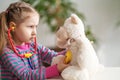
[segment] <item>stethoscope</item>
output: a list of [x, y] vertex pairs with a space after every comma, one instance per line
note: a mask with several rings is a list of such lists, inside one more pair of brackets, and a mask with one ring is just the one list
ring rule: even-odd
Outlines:
[[30, 58], [27, 58], [28, 62], [29, 65], [31, 69], [33, 69], [32, 64], [30, 61]]

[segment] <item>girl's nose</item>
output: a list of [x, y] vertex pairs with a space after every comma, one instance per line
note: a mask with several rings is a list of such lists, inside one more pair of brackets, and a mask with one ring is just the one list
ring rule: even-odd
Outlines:
[[32, 32], [32, 35], [35, 36], [36, 36], [37, 32], [35, 27]]

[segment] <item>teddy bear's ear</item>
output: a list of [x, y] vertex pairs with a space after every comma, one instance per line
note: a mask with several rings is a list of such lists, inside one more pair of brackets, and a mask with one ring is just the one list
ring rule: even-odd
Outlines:
[[77, 24], [77, 20], [76, 20], [75, 16], [71, 15], [71, 22], [75, 24]]

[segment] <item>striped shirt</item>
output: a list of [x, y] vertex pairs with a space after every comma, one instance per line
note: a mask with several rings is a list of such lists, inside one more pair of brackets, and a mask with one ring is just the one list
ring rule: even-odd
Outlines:
[[[48, 74], [48, 75], [53, 73], [53, 75], [48, 77], [58, 76], [57, 75], [59, 74], [57, 70], [56, 66], [51, 66], [47, 68], [42, 65], [42, 62], [46, 62], [46, 63], [50, 64], [53, 57], [57, 55], [57, 52], [53, 52], [55, 51], [48, 49], [50, 48], [45, 48], [45, 47], [41, 45], [37, 45], [37, 53], [32, 56], [33, 57], [27, 58], [21, 58], [16, 55], [10, 48], [6, 47], [3, 52], [1, 56], [0, 54], [0, 70], [1, 76], [0, 76], [1, 78], [0, 79], [3, 80], [45, 80], [47, 75]], [[16, 48], [19, 54], [23, 54], [29, 52], [34, 52], [34, 44], [27, 44], [23, 46], [16, 46]], [[47, 72], [48, 72], [50, 73], [46, 73]]]

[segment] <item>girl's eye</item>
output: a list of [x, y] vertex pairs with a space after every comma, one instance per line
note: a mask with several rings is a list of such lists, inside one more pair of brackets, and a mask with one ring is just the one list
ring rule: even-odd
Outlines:
[[31, 28], [37, 27], [36, 28], [38, 27], [36, 26], [27, 26]]
[[33, 28], [35, 26], [30, 26], [28, 27]]
[[34, 26], [28, 26], [28, 28], [34, 28]]

